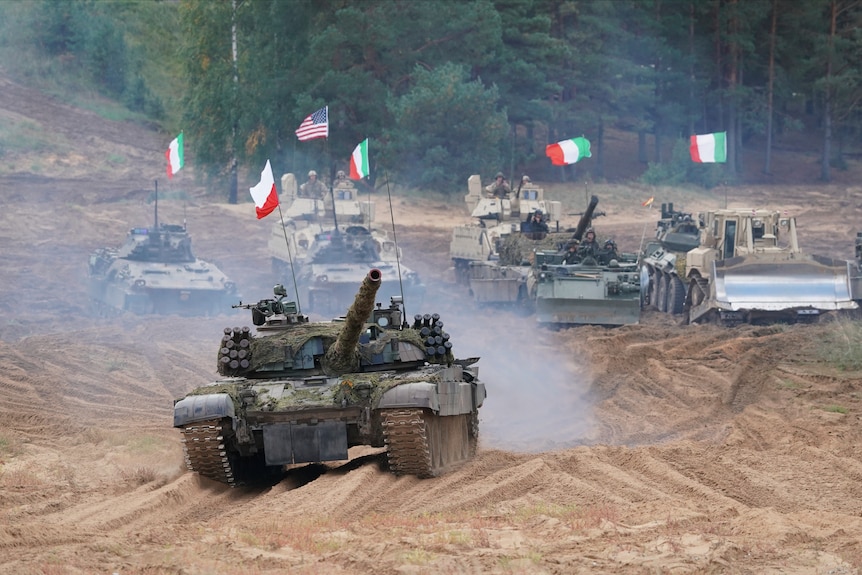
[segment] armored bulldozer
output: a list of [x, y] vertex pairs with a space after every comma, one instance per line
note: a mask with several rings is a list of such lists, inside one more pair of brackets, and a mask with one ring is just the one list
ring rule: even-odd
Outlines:
[[426, 288], [418, 273], [392, 259], [383, 259], [386, 251], [393, 252], [397, 249], [393, 242], [382, 244], [376, 236], [363, 226], [356, 225], [347, 227], [342, 231], [337, 229], [316, 234], [306, 257], [297, 266], [297, 280], [302, 304], [311, 312], [331, 316], [348, 307], [354, 296], [355, 288], [372, 268], [379, 270], [382, 277], [381, 298], [385, 301], [397, 296], [411, 306], [421, 307]]
[[482, 187], [479, 174], [468, 177], [468, 193], [465, 198], [472, 222], [454, 227], [450, 248], [450, 255], [453, 265], [456, 282], [469, 285], [472, 274], [470, 268], [471, 262], [497, 261], [500, 257], [500, 249], [502, 239], [521, 230], [522, 224], [537, 210], [542, 211], [545, 220], [551, 228], [556, 228], [561, 216], [562, 209], [559, 201], [544, 200], [544, 190], [533, 185], [528, 178], [522, 180], [518, 188], [505, 198], [489, 197]]
[[191, 239], [184, 225], [159, 224], [156, 216], [154, 228], [137, 227], [130, 230], [123, 245], [119, 248], [102, 247], [94, 251], [89, 257], [89, 293], [95, 312], [101, 315], [111, 315], [125, 311], [141, 314], [162, 314], [201, 315], [218, 313], [237, 297], [235, 284], [213, 264], [196, 258], [191, 249]]
[[641, 271], [642, 304], [644, 308], [650, 307], [669, 314], [682, 314], [686, 294], [685, 275], [685, 254], [699, 245], [700, 237], [700, 223], [691, 213], [675, 210], [673, 203], [661, 203], [661, 218], [657, 221], [655, 238], [645, 243], [642, 250]]
[[[660, 310], [663, 287], [667, 298], [664, 311], [674, 313], [678, 309], [678, 300], [683, 299], [682, 312], [687, 322], [714, 322], [728, 325], [780, 321], [813, 321], [823, 313], [858, 309], [859, 295], [855, 295], [852, 262], [803, 253], [798, 245], [796, 219], [772, 210], [735, 208], [707, 211], [698, 215], [701, 223], [698, 246], [678, 255], [671, 272], [654, 278], [642, 267], [643, 278], [649, 283], [643, 293], [658, 293]], [[684, 296], [679, 296], [677, 283], [666, 280], [666, 276], [679, 279], [684, 288]]]
[[391, 472], [426, 477], [438, 476], [474, 457], [478, 438], [478, 411], [486, 396], [485, 386], [478, 378], [477, 358], [459, 360], [453, 355], [452, 342], [437, 314], [416, 315], [410, 325], [396, 299], [387, 309], [374, 302], [383, 274], [373, 268], [363, 281], [351, 307], [340, 322], [312, 323], [297, 311], [296, 303], [285, 301], [286, 291], [280, 284], [274, 288], [274, 298], [237, 306], [250, 309], [257, 334], [246, 327], [226, 328], [218, 344], [217, 371], [224, 378], [196, 389], [174, 403], [174, 426], [181, 430], [187, 468], [206, 477], [232, 486], [264, 477], [286, 465], [346, 460], [351, 446], [386, 447]]

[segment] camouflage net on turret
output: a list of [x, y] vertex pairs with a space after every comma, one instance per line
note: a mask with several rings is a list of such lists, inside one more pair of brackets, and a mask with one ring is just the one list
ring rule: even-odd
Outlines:
[[500, 265], [516, 266], [523, 265], [530, 265], [534, 250], [560, 250], [573, 235], [568, 232], [554, 232], [546, 234], [541, 240], [531, 239], [529, 234], [514, 233], [502, 238], [499, 248], [499, 259]]

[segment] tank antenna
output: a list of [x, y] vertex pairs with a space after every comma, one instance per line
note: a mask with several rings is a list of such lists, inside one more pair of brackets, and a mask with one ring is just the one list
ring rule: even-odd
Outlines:
[[154, 200], [154, 231], [158, 232], [158, 180], [154, 180], [155, 187]]
[[286, 231], [284, 224], [284, 220], [281, 209], [281, 202], [279, 202], [277, 207], [278, 207], [279, 216], [281, 223], [284, 237], [287, 248], [290, 266], [294, 289], [296, 295], [297, 313], [301, 315], [302, 314], [299, 294], [297, 284], [292, 254]]
[[396, 266], [398, 272], [399, 286], [402, 302], [404, 309], [404, 318], [408, 317], [406, 301], [404, 295], [404, 294], [400, 262], [400, 258], [394, 221], [394, 215], [392, 205], [391, 192], [388, 173], [384, 169], [384, 174], [386, 181], [387, 192], [393, 236], [393, 241], [395, 245]]

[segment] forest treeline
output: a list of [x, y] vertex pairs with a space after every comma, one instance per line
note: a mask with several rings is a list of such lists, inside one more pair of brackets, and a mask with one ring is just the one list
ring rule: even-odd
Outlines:
[[[810, 148], [820, 151], [820, 177], [827, 182], [849, 149], [858, 147], [862, 133], [862, 0], [26, 0], [0, 3], [4, 45], [62, 62], [106, 93], [161, 124], [169, 134], [181, 129], [198, 171], [234, 200], [237, 169], [258, 169], [269, 158], [276, 172], [344, 169], [355, 145], [369, 137], [372, 180], [385, 176], [404, 185], [460, 193], [469, 173], [519, 172], [530, 165], [532, 174], [550, 179], [571, 177], [579, 165], [557, 168], [543, 160], [545, 144], [582, 135], [592, 141], [591, 177], [614, 179], [613, 168], [603, 162], [604, 131], [613, 128], [637, 134], [645, 179], [660, 182], [731, 180], [742, 171], [743, 148], [755, 135], [765, 148], [763, 171], [769, 173], [774, 140], [807, 124], [817, 128]], [[693, 170], [686, 151], [689, 134], [727, 131], [728, 162], [711, 170]], [[330, 138], [298, 143], [294, 132], [305, 116], [329, 106]]]

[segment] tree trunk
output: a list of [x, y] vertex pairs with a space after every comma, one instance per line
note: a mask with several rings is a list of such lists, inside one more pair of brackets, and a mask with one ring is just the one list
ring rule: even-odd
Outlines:
[[736, 144], [737, 138], [737, 114], [736, 89], [738, 80], [739, 48], [736, 38], [738, 30], [738, 23], [736, 11], [737, 5], [737, 0], [730, 0], [731, 17], [729, 23], [729, 30], [730, 35], [727, 82], [728, 106], [727, 133], [727, 161], [728, 169], [731, 174], [737, 174], [737, 165], [736, 158], [737, 148]]
[[773, 0], [772, 5], [772, 18], [771, 22], [768, 67], [767, 108], [767, 116], [766, 139], [765, 160], [763, 170], [766, 175], [771, 175], [771, 162], [773, 127], [773, 121], [774, 81], [775, 73], [774, 69], [775, 59], [775, 49], [777, 26], [777, 9], [778, 0]]
[[598, 122], [597, 131], [597, 144], [595, 170], [593, 175], [594, 179], [602, 179], [605, 177], [604, 170], [604, 157], [603, 153], [604, 147], [603, 143], [604, 127], [603, 118], [600, 117]]
[[647, 164], [648, 162], [647, 153], [646, 132], [643, 128], [638, 131], [638, 161], [643, 164]]
[[836, 33], [837, 15], [837, 0], [832, 0], [830, 4], [831, 15], [830, 22], [830, 31], [828, 39], [828, 44], [826, 74], [824, 102], [824, 135], [823, 150], [821, 162], [821, 180], [828, 183], [831, 179], [831, 171], [830, 164], [832, 132], [831, 101], [832, 92], [831, 88], [834, 42], [834, 38]]

